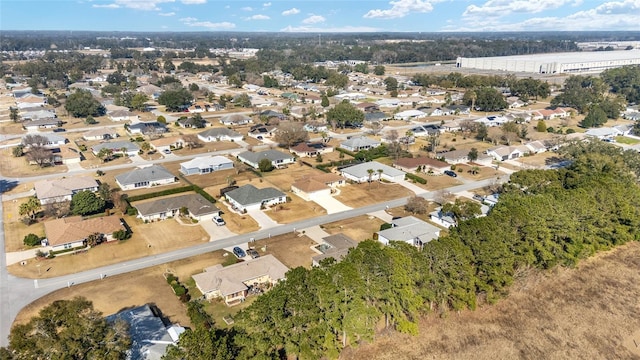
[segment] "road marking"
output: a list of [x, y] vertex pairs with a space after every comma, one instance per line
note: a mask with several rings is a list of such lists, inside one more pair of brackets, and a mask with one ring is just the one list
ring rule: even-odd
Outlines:
[[38, 281], [37, 279], [34, 279], [34, 286], [36, 289], [39, 288]]

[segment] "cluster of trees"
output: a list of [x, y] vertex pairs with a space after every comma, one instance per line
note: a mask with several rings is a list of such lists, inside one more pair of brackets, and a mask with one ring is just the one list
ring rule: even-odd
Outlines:
[[95, 117], [104, 115], [106, 112], [106, 108], [96, 99], [93, 96], [89, 91], [79, 89], [68, 96], [64, 107], [71, 115], [77, 118], [91, 116]]
[[157, 101], [160, 105], [165, 105], [168, 111], [172, 111], [176, 112], [181, 110], [185, 106], [190, 105], [193, 99], [193, 95], [185, 88], [181, 87], [176, 89], [169, 89], [164, 91], [159, 97]]
[[81, 297], [77, 297], [71, 300], [57, 300], [41, 310], [38, 315], [25, 324], [20, 324], [13, 327], [9, 339], [9, 348], [0, 348], [0, 358], [9, 360], [30, 359], [94, 359], [115, 360], [124, 359], [132, 343], [128, 333], [128, 324], [123, 321], [117, 321], [111, 324], [103, 317], [101, 313], [95, 310], [91, 302]]
[[625, 98], [628, 103], [640, 103], [640, 67], [636, 66], [627, 66], [619, 68], [606, 70], [600, 74], [600, 78], [608, 85], [610, 86], [610, 91]]
[[[534, 267], [545, 269], [559, 264], [573, 266], [580, 260], [602, 250], [638, 239], [637, 229], [640, 224], [640, 189], [637, 184], [640, 155], [599, 142], [569, 144], [560, 154], [573, 162], [568, 168], [556, 170], [527, 170], [514, 173], [501, 194], [500, 201], [486, 217], [475, 218], [476, 209], [461, 202], [449, 205], [448, 210], [457, 214], [459, 225], [446, 236], [425, 245], [421, 250], [404, 243], [392, 243], [386, 247], [375, 241], [363, 241], [339, 263], [329, 260], [312, 269], [296, 268], [287, 273], [287, 280], [277, 285], [236, 316], [234, 330], [225, 331], [199, 326], [185, 333], [177, 347], [171, 349], [165, 359], [178, 359], [198, 351], [202, 358], [270, 359], [287, 357], [310, 358], [336, 358], [344, 347], [373, 339], [380, 326], [415, 335], [419, 317], [433, 311], [443, 312], [467, 308], [473, 309], [481, 302], [493, 302], [505, 295], [519, 270]], [[421, 210], [419, 202], [414, 201], [417, 212]]]
[[343, 101], [337, 104], [331, 109], [326, 112], [326, 119], [329, 124], [334, 128], [343, 128], [347, 126], [351, 126], [358, 125], [362, 124], [364, 120], [364, 112], [363, 112], [357, 108], [347, 100], [343, 100]]

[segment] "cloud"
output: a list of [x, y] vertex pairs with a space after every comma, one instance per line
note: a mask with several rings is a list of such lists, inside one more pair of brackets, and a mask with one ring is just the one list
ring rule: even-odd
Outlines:
[[175, 12], [169, 12], [167, 13], [158, 13], [159, 16], [162, 16], [166, 17], [175, 16]]
[[207, 0], [181, 0], [182, 3], [187, 5], [194, 4], [203, 4], [207, 3]]
[[476, 16], [483, 17], [487, 16], [496, 17], [501, 17], [516, 13], [522, 13], [533, 14], [555, 9], [564, 6], [565, 4], [574, 3], [575, 5], [576, 0], [517, 0], [513, 1], [509, 0], [490, 0], [479, 6], [475, 5], [469, 5], [463, 14], [463, 16]]
[[300, 13], [300, 10], [296, 8], [293, 8], [286, 10], [282, 12], [283, 17], [284, 16], [288, 16], [293, 15]]
[[271, 18], [268, 16], [260, 14], [256, 14], [248, 18], [245, 19], [248, 20], [268, 20]]
[[377, 32], [382, 30], [377, 28], [362, 26], [356, 26], [334, 27], [317, 27], [303, 26], [295, 27], [290, 25], [280, 30], [280, 31], [285, 32], [311, 32], [315, 33], [322, 32], [341, 33], [356, 32]]
[[241, 10], [246, 11], [253, 11], [253, 8], [252, 7], [246, 6], [247, 7], [242, 7]]
[[307, 18], [303, 20], [302, 21], [303, 24], [312, 24], [321, 23], [325, 21], [326, 20], [323, 16], [317, 15], [312, 15]]
[[115, 0], [114, 4], [120, 7], [146, 11], [160, 11], [159, 4], [166, 3], [172, 3], [176, 0]]
[[475, 32], [482, 31], [569, 31], [577, 29], [585, 31], [608, 30], [640, 30], [640, 25], [635, 14], [640, 13], [640, 0], [622, 0], [603, 3], [593, 8], [576, 12], [565, 17], [535, 17], [512, 23], [502, 21], [499, 17], [490, 17], [470, 16], [463, 22], [466, 26], [447, 25], [442, 31], [471, 31]]
[[108, 4], [104, 5], [94, 4], [91, 6], [94, 8], [106, 8], [113, 9], [120, 8], [120, 6], [116, 4]]
[[268, 3], [263, 3], [263, 7], [267, 8], [265, 7], [269, 7], [273, 4], [270, 2], [266, 2]]
[[232, 29], [236, 27], [235, 23], [225, 22], [215, 23], [208, 21], [200, 21], [196, 18], [190, 17], [186, 17], [188, 18], [184, 18], [178, 19], [187, 26], [192, 27], [202, 27], [210, 29], [225, 30]]
[[388, 2], [393, 6], [389, 9], [382, 10], [380, 9], [372, 9], [362, 16], [365, 18], [373, 18], [388, 19], [401, 18], [412, 13], [425, 13], [433, 11], [433, 4], [443, 0], [397, 0]]

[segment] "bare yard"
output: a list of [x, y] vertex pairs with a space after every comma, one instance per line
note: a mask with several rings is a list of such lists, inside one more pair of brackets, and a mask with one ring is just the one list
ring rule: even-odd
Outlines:
[[341, 193], [334, 197], [339, 201], [348, 206], [353, 207], [360, 207], [386, 201], [404, 197], [412, 195], [414, 193], [400, 185], [396, 184], [375, 181], [371, 183], [351, 184], [341, 189]]
[[5, 235], [5, 248], [7, 252], [22, 251], [30, 248], [22, 244], [25, 236], [31, 233], [40, 236], [44, 236], [44, 226], [41, 222], [26, 226], [21, 220], [22, 216], [19, 215], [19, 208], [21, 204], [27, 200], [27, 198], [3, 202], [3, 218]]
[[328, 233], [332, 235], [342, 233], [359, 242], [368, 239], [372, 239], [374, 233], [380, 230], [380, 226], [385, 222], [374, 216], [363, 215], [335, 222], [321, 225], [321, 228]]

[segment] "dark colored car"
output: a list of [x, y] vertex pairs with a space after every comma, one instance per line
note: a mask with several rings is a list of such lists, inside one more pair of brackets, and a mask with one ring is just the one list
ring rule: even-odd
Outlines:
[[473, 197], [473, 199], [479, 201], [479, 202], [483, 202], [484, 201], [484, 197], [478, 194], [474, 194]]
[[457, 177], [457, 175], [454, 171], [450, 170], [446, 170], [445, 172], [444, 170], [444, 174], [445, 174], [452, 177]]
[[242, 258], [246, 256], [246, 254], [244, 250], [242, 248], [238, 247], [234, 247], [233, 250], [233, 254], [238, 258]]
[[260, 256], [258, 252], [254, 249], [249, 249], [245, 252], [253, 259], [261, 257]]

